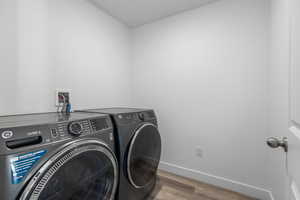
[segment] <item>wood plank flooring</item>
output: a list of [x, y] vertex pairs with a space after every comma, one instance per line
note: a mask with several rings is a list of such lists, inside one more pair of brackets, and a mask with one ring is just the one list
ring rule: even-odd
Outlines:
[[158, 178], [157, 182], [156, 187], [153, 192], [147, 200], [254, 200], [254, 199], [235, 192], [234, 192], [196, 181], [162, 171], [158, 171]]

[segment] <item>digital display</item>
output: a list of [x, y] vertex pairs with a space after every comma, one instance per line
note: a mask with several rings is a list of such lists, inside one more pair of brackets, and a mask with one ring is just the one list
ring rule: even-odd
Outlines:
[[92, 127], [95, 131], [99, 131], [105, 129], [109, 128], [108, 127], [108, 125], [106, 119], [107, 118], [98, 118], [100, 119], [95, 119], [91, 120], [91, 123]]

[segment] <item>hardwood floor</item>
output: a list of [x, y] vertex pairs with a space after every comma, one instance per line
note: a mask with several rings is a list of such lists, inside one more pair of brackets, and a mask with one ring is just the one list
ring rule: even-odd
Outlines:
[[243, 195], [238, 193], [227, 190], [210, 185], [192, 180], [175, 175], [163, 171], [159, 171], [158, 176], [156, 187], [153, 192], [147, 200], [254, 200], [254, 199]]

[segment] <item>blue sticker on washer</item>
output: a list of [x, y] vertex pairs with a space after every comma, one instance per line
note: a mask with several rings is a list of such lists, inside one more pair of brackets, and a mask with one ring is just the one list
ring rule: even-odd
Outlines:
[[41, 150], [39, 151], [33, 152], [17, 156], [10, 159], [11, 174], [12, 180], [12, 184], [17, 184], [21, 182], [26, 175], [27, 175], [34, 165], [35, 164], [44, 156], [47, 151], [45, 150]]

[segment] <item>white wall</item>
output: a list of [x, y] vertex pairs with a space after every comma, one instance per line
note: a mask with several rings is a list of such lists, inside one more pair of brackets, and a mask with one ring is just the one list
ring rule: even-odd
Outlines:
[[[260, 188], [267, 188], [265, 162], [267, 154], [267, 148], [264, 142], [267, 136], [268, 96], [269, 32], [269, 0], [250, 0], [246, 1], [234, 0], [224, 0], [153, 23], [141, 27], [134, 30], [134, 60], [133, 73], [134, 103], [139, 106], [152, 107], [157, 110], [160, 121], [160, 128], [163, 139], [163, 152], [162, 161], [171, 168], [175, 165], [244, 183]], [[203, 158], [198, 158], [195, 153], [196, 146], [203, 148], [204, 154]]]
[[0, 69], [1, 75], [0, 87], [1, 91], [0, 110], [1, 115], [8, 114], [31, 112], [42, 112], [55, 110], [54, 105], [55, 88], [62, 88], [71, 89], [72, 101], [75, 108], [98, 107], [102, 106], [123, 105], [129, 104], [131, 100], [130, 77], [129, 78], [131, 59], [131, 37], [129, 28], [106, 14], [89, 1], [81, 0], [13, 0], [3, 0], [1, 4], [1, 13], [4, 17], [0, 17], [1, 29]]
[[17, 81], [16, 79], [17, 75], [17, 59], [16, 61], [17, 55], [17, 25], [16, 4], [16, 0], [1, 0], [0, 3], [0, 114], [4, 113], [13, 112], [15, 111], [16, 103], [16, 99]]
[[[269, 115], [270, 123], [270, 128], [269, 132], [270, 136], [277, 136], [281, 137], [286, 135], [289, 125], [289, 64], [289, 54], [290, 50], [289, 39], [290, 30], [289, 25], [289, 0], [272, 0], [271, 9], [272, 13], [271, 18], [271, 62], [269, 73], [270, 71], [270, 111]], [[285, 163], [286, 163], [286, 159], [285, 155], [281, 149], [277, 150], [269, 149], [268, 154], [269, 170], [268, 168], [269, 175], [268, 180], [275, 200], [279, 200], [288, 199], [286, 195], [287, 190], [286, 186], [288, 185], [287, 181]]]
[[130, 80], [131, 56], [131, 33], [129, 28], [102, 12], [94, 4], [89, 1], [81, 0], [49, 0], [50, 16], [50, 25], [51, 29], [50, 34], [51, 64], [56, 67], [56, 79], [58, 80], [55, 84], [56, 88], [66, 88], [72, 90], [72, 97], [74, 106], [78, 108], [91, 108], [126, 105], [130, 104], [131, 100]]
[[[17, 72], [16, 70], [17, 77], [13, 77], [17, 82], [18, 88], [15, 92], [17, 97], [17, 103], [15, 112], [27, 113], [28, 112], [41, 112], [54, 110], [53, 105], [53, 84], [55, 74], [53, 70], [54, 66], [49, 63], [49, 56], [48, 39], [49, 35], [48, 18], [48, 0], [42, 0], [38, 1], [34, 0], [25, 0], [27, 1], [17, 0], [17, 43], [18, 45], [16, 61], [17, 59]], [[11, 105], [3, 105], [8, 107]]]

